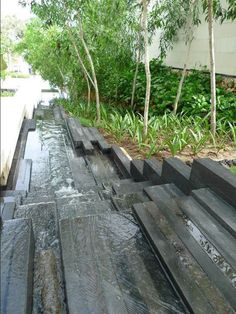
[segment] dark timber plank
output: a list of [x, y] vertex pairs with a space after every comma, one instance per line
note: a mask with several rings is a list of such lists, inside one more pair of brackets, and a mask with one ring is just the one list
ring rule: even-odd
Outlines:
[[2, 205], [2, 217], [3, 221], [13, 219], [16, 206], [16, 203], [14, 202], [7, 202]]
[[178, 297], [175, 295], [171, 286], [166, 278], [149, 245], [141, 233], [137, 224], [133, 216], [125, 213], [114, 214], [106, 213], [106, 214], [82, 217], [74, 219], [66, 219], [60, 221], [60, 230], [62, 249], [62, 258], [64, 267], [66, 291], [68, 303], [68, 309], [70, 313], [82, 313], [84, 314], [96, 312], [98, 314], [110, 313], [115, 314], [127, 313], [132, 314], [142, 313], [143, 314], [173, 312], [184, 312], [182, 304]]
[[191, 169], [179, 159], [177, 158], [169, 158], [164, 160], [162, 168], [161, 180], [162, 178], [163, 182], [169, 183], [173, 183], [179, 188], [186, 194], [190, 194], [191, 190], [192, 190], [192, 186], [189, 180], [190, 178], [190, 173]]
[[219, 197], [212, 191], [208, 188], [201, 188], [203, 189], [193, 190], [191, 195], [217, 220], [236, 238], [236, 210], [222, 199]]
[[[193, 237], [188, 231], [183, 223], [182, 218], [183, 214], [178, 205], [174, 197], [165, 193], [160, 193], [160, 190], [154, 189], [153, 187], [145, 189], [145, 191], [151, 200], [153, 200], [166, 218], [173, 229], [184, 244], [211, 280], [221, 292], [222, 294], [232, 307], [235, 311], [236, 307], [235, 289], [217, 266], [217, 265], [213, 263], [209, 256], [206, 255], [206, 254]], [[162, 186], [158, 186], [158, 188]]]
[[19, 164], [19, 168], [18, 175], [16, 183], [15, 190], [22, 190], [27, 192], [29, 191], [29, 187], [31, 174], [32, 164], [32, 160], [30, 159], [21, 159]]
[[125, 178], [129, 178], [131, 177], [130, 170], [130, 160], [124, 153], [121, 149], [121, 148], [116, 145], [112, 145], [111, 152], [112, 157], [113, 157], [115, 162], [117, 166], [118, 167]]
[[85, 127], [83, 127], [83, 131], [85, 135], [86, 139], [92, 143], [96, 142], [95, 141], [95, 139], [93, 135], [90, 131], [89, 128]]
[[82, 128], [79, 122], [79, 121], [74, 118], [68, 118], [66, 119], [69, 130], [74, 144], [75, 148], [81, 147], [83, 139], [84, 139], [84, 134], [82, 130]]
[[144, 181], [148, 179], [145, 179], [145, 177], [143, 173], [144, 165], [144, 161], [142, 160], [131, 160], [131, 175], [134, 179], [136, 181]]
[[96, 128], [92, 127], [90, 127], [89, 130], [93, 137], [92, 143], [97, 144], [103, 153], [108, 153], [109, 151], [110, 153], [111, 147], [106, 141], [102, 135]]
[[207, 158], [201, 159], [195, 159], [193, 163], [191, 173], [190, 180], [193, 185], [197, 188], [201, 188], [208, 187], [221, 197], [227, 202], [234, 207], [236, 207], [236, 176], [227, 169], [220, 165], [216, 162], [212, 160]]
[[225, 229], [218, 221], [214, 218], [200, 205], [191, 197], [184, 197], [178, 200], [178, 204], [181, 209], [194, 224], [198, 226], [198, 227], [206, 237], [226, 259], [235, 270], [236, 268], [236, 242], [234, 237], [229, 233]]
[[160, 162], [155, 159], [151, 159], [149, 160], [144, 160], [144, 164], [143, 173], [145, 177], [149, 180], [150, 180], [155, 184], [159, 184], [163, 183], [161, 179], [162, 166], [161, 162]]
[[92, 154], [94, 152], [94, 148], [90, 141], [89, 141], [85, 139], [83, 139], [82, 142], [82, 147], [85, 154], [88, 155]]
[[53, 107], [53, 112], [55, 120], [56, 121], [61, 121], [62, 119], [62, 117], [60, 109], [58, 106], [54, 106], [56, 107]]
[[67, 116], [63, 107], [61, 106], [59, 106], [59, 107], [61, 114], [62, 118], [65, 119], [67, 118]]
[[141, 182], [125, 183], [121, 183], [113, 184], [112, 189], [113, 187], [114, 192], [118, 195], [127, 194], [136, 192], [144, 190], [144, 188], [148, 187], [152, 185], [152, 182], [150, 181], [145, 181]]
[[30, 219], [16, 219], [12, 220], [4, 221], [1, 233], [1, 313], [9, 313], [30, 314], [32, 307], [32, 286], [34, 250], [33, 241], [33, 233]]
[[114, 211], [114, 208], [111, 202], [106, 200], [102, 201], [97, 201], [99, 200], [95, 201], [82, 202], [80, 203], [61, 206], [58, 209], [60, 219], [66, 219], [70, 218], [71, 219], [84, 216], [99, 214], [101, 214], [109, 212]]
[[152, 216], [150, 215], [149, 210], [156, 211], [156, 205], [152, 202], [141, 204], [137, 204], [133, 205], [135, 214], [139, 221], [146, 235], [154, 249], [157, 254], [158, 258], [164, 267], [166, 271], [170, 277], [174, 282], [177, 289], [179, 293], [186, 303], [187, 307], [194, 313], [214, 313], [212, 307], [206, 298], [202, 293], [199, 288], [192, 279], [188, 275], [186, 270], [180, 260], [177, 256], [174, 249], [168, 242], [157, 226]]

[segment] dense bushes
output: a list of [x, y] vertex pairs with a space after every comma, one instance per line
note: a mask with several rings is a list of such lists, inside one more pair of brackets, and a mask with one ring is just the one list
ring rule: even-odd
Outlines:
[[[178, 85], [180, 79], [181, 73], [180, 71], [172, 70], [170, 67], [164, 66], [159, 60], [155, 59], [150, 62], [150, 66], [152, 75], [151, 98], [150, 103], [150, 115], [154, 114], [158, 115], [163, 114], [167, 111], [172, 111], [172, 107], [176, 96]], [[192, 70], [186, 77], [182, 92], [178, 110], [180, 112], [185, 112], [188, 116], [192, 115], [203, 116], [210, 111], [210, 78], [207, 72]], [[223, 118], [229, 121], [236, 121], [236, 95], [223, 89], [220, 85], [217, 90], [217, 115], [219, 120]], [[134, 69], [134, 65], [124, 73], [124, 76], [119, 79], [118, 86], [118, 97], [114, 94], [103, 94], [103, 99], [128, 105], [129, 106], [131, 99], [131, 92]], [[144, 99], [145, 95], [145, 76], [144, 65], [141, 65], [138, 76], [135, 100], [136, 109], [141, 112], [143, 112]], [[222, 80], [222, 76], [217, 76], [218, 86]], [[103, 81], [102, 84], [109, 86], [110, 82]], [[109, 90], [115, 90], [110, 87]]]

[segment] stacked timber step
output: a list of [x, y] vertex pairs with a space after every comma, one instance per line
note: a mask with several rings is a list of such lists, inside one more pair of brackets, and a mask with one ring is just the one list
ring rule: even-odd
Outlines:
[[[175, 283], [180, 292], [194, 312], [204, 312], [203, 309], [206, 305], [198, 300], [199, 291], [205, 295], [217, 313], [233, 312], [236, 310], [236, 301], [235, 297], [236, 289], [235, 279], [236, 275], [236, 210], [235, 206], [236, 194], [236, 177], [217, 163], [208, 159], [195, 160], [192, 167], [188, 169], [177, 159], [170, 159], [163, 162], [162, 171], [156, 169], [157, 177], [161, 180], [158, 185], [143, 188], [150, 201], [132, 205], [134, 213], [138, 220], [146, 237], [164, 266], [165, 270]], [[194, 277], [197, 283], [197, 290], [191, 286]], [[188, 170], [181, 172], [181, 168]], [[156, 171], [151, 171], [152, 176]], [[146, 173], [146, 178], [151, 178]]]
[[1, 313], [31, 313], [32, 307], [32, 297], [33, 275], [34, 242], [33, 237], [33, 232], [30, 219], [15, 219], [13, 220], [8, 220], [4, 221], [1, 230]]
[[98, 131], [96, 128], [90, 127], [83, 127], [80, 123], [76, 118], [67, 118], [66, 120], [69, 131], [75, 148], [82, 148], [85, 154], [91, 154], [95, 151], [94, 150], [93, 144], [97, 144], [99, 148], [103, 152], [108, 152], [110, 151], [110, 147], [107, 143], [103, 137]]

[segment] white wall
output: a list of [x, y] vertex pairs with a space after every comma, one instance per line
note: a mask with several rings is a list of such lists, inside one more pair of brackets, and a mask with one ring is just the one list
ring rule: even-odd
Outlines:
[[[218, 23], [214, 23], [215, 39], [216, 72], [222, 74], [236, 76], [236, 21], [232, 22], [230, 21], [226, 21], [221, 25]], [[188, 68], [196, 68], [198, 69], [204, 66], [208, 67], [209, 63], [208, 33], [208, 26], [203, 17], [201, 25], [195, 29], [194, 36], [194, 41], [192, 42], [190, 59]], [[165, 62], [168, 66], [179, 68], [182, 68], [185, 60], [186, 52], [186, 47], [183, 34], [180, 32], [178, 41], [174, 45], [172, 50], [168, 52]], [[150, 59], [157, 57], [159, 54], [159, 45], [160, 31], [153, 38], [152, 44], [150, 47]]]
[[21, 79], [22, 83], [19, 89], [13, 97], [1, 97], [1, 164], [1, 172], [0, 181], [1, 185], [5, 185], [7, 182], [7, 180], [11, 166], [17, 142], [21, 128], [24, 118], [32, 119], [33, 111], [41, 99], [41, 87], [39, 78], [33, 77], [29, 79]]

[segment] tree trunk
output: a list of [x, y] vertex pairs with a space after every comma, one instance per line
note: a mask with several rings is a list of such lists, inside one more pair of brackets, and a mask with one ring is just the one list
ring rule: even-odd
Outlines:
[[87, 83], [87, 102], [88, 108], [90, 106], [91, 98], [91, 90], [89, 80], [87, 76], [85, 76], [85, 79]]
[[83, 71], [84, 77], [87, 77], [89, 79], [93, 86], [94, 86], [94, 83], [83, 62], [76, 44], [73, 36], [69, 27], [67, 27], [69, 36], [76, 53], [79, 63]]
[[192, 41], [191, 39], [188, 43], [188, 47], [185, 62], [184, 67], [182, 73], [181, 79], [179, 83], [178, 90], [175, 101], [173, 110], [173, 114], [175, 114], [176, 116], [179, 101], [181, 94], [183, 85], [187, 70], [187, 68], [189, 60], [190, 53]]
[[215, 70], [215, 61], [214, 44], [214, 40], [213, 19], [213, 0], [208, 0], [208, 18], [209, 38], [209, 42], [210, 62], [210, 66], [211, 86], [211, 131], [213, 135], [214, 137], [216, 133], [216, 91]]
[[132, 87], [131, 105], [131, 108], [134, 109], [134, 100], [136, 88], [136, 85], [138, 73], [139, 68], [140, 58], [141, 54], [139, 49], [138, 56], [136, 66], [133, 82]]
[[191, 0], [190, 3], [190, 10], [186, 25], [187, 33], [186, 40], [188, 44], [186, 56], [184, 65], [180, 82], [179, 83], [178, 89], [174, 105], [173, 110], [173, 114], [175, 114], [177, 113], [178, 105], [182, 90], [183, 85], [187, 70], [187, 68], [189, 61], [191, 46], [193, 39], [193, 27], [194, 27], [193, 23], [194, 5], [198, 3], [197, 2], [196, 0]]
[[[136, 88], [137, 77], [138, 75], [139, 65], [141, 61], [141, 31], [139, 31], [138, 38], [138, 53], [136, 67], [133, 81], [132, 88], [131, 104], [131, 108], [134, 109], [134, 100]], [[140, 20], [140, 24], [142, 24], [142, 15], [141, 13]]]
[[60, 89], [62, 97], [65, 98], [64, 95], [64, 91], [66, 86], [65, 79], [65, 78], [61, 69], [59, 65], [57, 65], [58, 70], [62, 79], [63, 83]]
[[98, 85], [97, 81], [96, 74], [92, 58], [86, 43], [84, 39], [82, 24], [82, 23], [79, 16], [78, 21], [79, 19], [79, 35], [84, 48], [86, 54], [91, 68], [93, 80], [95, 92], [96, 102], [97, 120], [97, 121], [99, 124], [101, 120], [100, 105], [99, 92]]
[[148, 0], [142, 0], [143, 14], [143, 20], [144, 40], [144, 53], [145, 63], [146, 83], [146, 93], [145, 98], [144, 117], [144, 125], [143, 134], [145, 139], [147, 137], [148, 127], [148, 122], [149, 104], [150, 100], [151, 80], [151, 76], [149, 64], [149, 60], [148, 45], [149, 47], [148, 40], [148, 7], [147, 9], [148, 4]]

